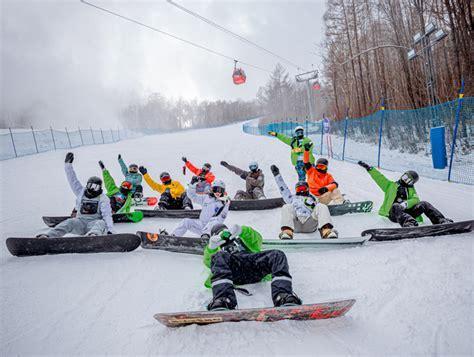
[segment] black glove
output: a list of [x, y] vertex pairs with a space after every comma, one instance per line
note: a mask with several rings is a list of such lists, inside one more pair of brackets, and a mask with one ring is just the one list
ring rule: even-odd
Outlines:
[[306, 151], [310, 151], [313, 145], [313, 143], [307, 143], [305, 144], [304, 145], [304, 150]]
[[101, 169], [104, 170], [105, 170], [105, 166], [102, 161], [100, 161], [98, 162]]
[[192, 185], [198, 182], [199, 180], [197, 176], [193, 176], [190, 183], [192, 184], [190, 185]]
[[322, 187], [318, 189], [318, 193], [321, 195], [323, 195], [323, 194], [328, 192], [329, 191], [327, 187]]
[[147, 174], [147, 170], [144, 166], [140, 166], [139, 168], [139, 172], [143, 175]]
[[228, 163], [225, 161], [221, 161], [220, 164], [225, 167], [226, 166], [228, 166]]
[[119, 155], [118, 153], [118, 160], [120, 160], [122, 158], [120, 153]]
[[197, 178], [199, 182], [203, 182], [207, 180], [206, 179], [205, 176], [197, 176]]
[[67, 153], [65, 160], [65, 163], [72, 163], [74, 159], [74, 154], [72, 152], [68, 152], [70, 153]]
[[359, 165], [364, 168], [368, 171], [373, 167], [370, 166], [366, 163], [362, 161], [358, 161], [358, 165]]
[[271, 170], [273, 175], [276, 176], [280, 173], [279, 168], [275, 165], [271, 165]]
[[239, 176], [243, 179], [246, 179], [247, 177], [247, 173], [243, 173]]
[[186, 157], [182, 157], [182, 161], [186, 163], [187, 162], [187, 158]]
[[107, 231], [107, 235], [110, 235], [115, 234], [113, 232], [109, 231]]

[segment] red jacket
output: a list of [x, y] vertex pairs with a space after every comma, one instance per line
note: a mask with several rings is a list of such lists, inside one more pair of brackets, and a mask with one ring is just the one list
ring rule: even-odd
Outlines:
[[307, 177], [307, 180], [309, 187], [311, 193], [316, 196], [320, 196], [318, 190], [322, 187], [327, 187], [328, 191], [332, 191], [338, 187], [338, 183], [334, 181], [334, 179], [331, 174], [327, 173], [322, 173], [317, 170], [309, 161], [309, 152], [305, 151], [303, 159], [304, 160]]
[[[193, 165], [190, 161], [186, 161], [185, 164], [186, 166], [191, 172], [197, 176], [201, 176], [202, 172], [202, 169], [199, 169]], [[215, 176], [212, 172], [208, 171], [204, 176], [206, 181], [210, 184], [215, 180]]]

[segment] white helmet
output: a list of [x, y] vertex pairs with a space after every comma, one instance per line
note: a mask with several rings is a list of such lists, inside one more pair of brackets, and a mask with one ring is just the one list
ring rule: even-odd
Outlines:
[[294, 133], [296, 133], [298, 131], [304, 131], [304, 130], [303, 126], [297, 126], [296, 128], [295, 126]]
[[253, 171], [258, 169], [258, 163], [255, 161], [253, 161], [249, 163], [249, 168], [252, 172]]
[[225, 190], [226, 186], [224, 182], [221, 180], [215, 180], [212, 185], [211, 187], [213, 188], [215, 187], [219, 187]]

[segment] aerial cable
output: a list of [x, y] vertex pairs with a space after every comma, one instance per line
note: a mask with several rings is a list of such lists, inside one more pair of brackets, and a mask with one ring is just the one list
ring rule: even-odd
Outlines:
[[306, 70], [300, 66], [273, 52], [242, 36], [233, 32], [222, 26], [180, 5], [171, 0], [167, 0], [168, 3], [189, 14], [199, 19], [220, 30], [234, 37], [263, 51], [289, 64], [299, 70]]
[[[208, 52], [225, 58], [232, 61], [236, 60], [232, 57], [206, 47], [188, 40], [184, 39], [172, 34], [162, 30], [156, 28], [136, 20], [125, 16], [107, 9], [94, 4], [88, 2], [84, 0], [79, 0], [84, 4], [90, 6], [114, 16], [121, 18], [125, 20], [136, 24], [175, 39], [190, 45]], [[237, 60], [237, 61], [249, 67], [252, 67], [256, 69], [270, 73], [272, 73], [272, 71], [266, 69], [252, 64]]]

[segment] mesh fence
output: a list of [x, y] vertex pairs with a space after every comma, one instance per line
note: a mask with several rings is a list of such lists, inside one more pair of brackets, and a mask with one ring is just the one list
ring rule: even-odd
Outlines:
[[[306, 135], [310, 136], [315, 144], [314, 153], [340, 160], [345, 160], [355, 162], [362, 160], [371, 165], [402, 172], [409, 169], [417, 170], [421, 175], [433, 178], [474, 185], [474, 97], [468, 97], [430, 107], [413, 110], [381, 110], [371, 115], [360, 118], [353, 118], [332, 122], [325, 128], [324, 121], [296, 123], [292, 122], [282, 122], [257, 125], [255, 121], [243, 124], [243, 132], [255, 135], [267, 135], [268, 131], [274, 131], [293, 136], [293, 129], [298, 125], [302, 125], [306, 130]], [[434, 169], [430, 131], [438, 127], [444, 128], [444, 136], [447, 164], [445, 168]]]

